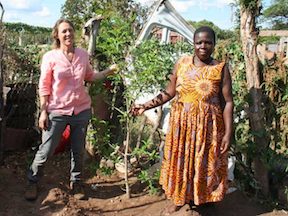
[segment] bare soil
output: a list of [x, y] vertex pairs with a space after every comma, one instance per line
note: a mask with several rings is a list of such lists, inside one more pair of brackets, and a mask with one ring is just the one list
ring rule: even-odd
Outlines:
[[[102, 176], [91, 173], [87, 167], [85, 170], [85, 190], [88, 196], [87, 200], [75, 200], [73, 196], [69, 193], [69, 155], [66, 153], [57, 155], [49, 160], [46, 165], [44, 175], [39, 184], [39, 196], [37, 200], [32, 202], [26, 201], [23, 196], [26, 184], [26, 169], [33, 155], [29, 152], [11, 152], [5, 154], [5, 159], [4, 163], [0, 168], [0, 216], [7, 216], [79, 216], [85, 215], [90, 216], [94, 215], [109, 216], [134, 216], [138, 215], [145, 216], [160, 216], [163, 211], [170, 203], [163, 194], [159, 195], [149, 195], [144, 185], [139, 182], [135, 176], [130, 177], [132, 194], [130, 199], [126, 198], [123, 179], [116, 173], [110, 176]], [[288, 212], [284, 210], [274, 210], [259, 204], [259, 203], [245, 195], [238, 190], [228, 195], [223, 201], [210, 206], [198, 207], [198, 208], [185, 205], [180, 210], [170, 215], [175, 216], [201, 215], [206, 216], [254, 216], [258, 215], [265, 216], [287, 216]]]

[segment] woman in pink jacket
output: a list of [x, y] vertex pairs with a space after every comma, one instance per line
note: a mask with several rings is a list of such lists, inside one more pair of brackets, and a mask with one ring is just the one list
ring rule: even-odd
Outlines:
[[25, 195], [26, 200], [35, 200], [37, 197], [37, 183], [39, 179], [39, 172], [49, 156], [53, 155], [55, 149], [61, 138], [61, 136], [67, 125], [70, 125], [71, 133], [71, 167], [70, 186], [75, 198], [80, 199], [86, 198], [81, 184], [82, 162], [82, 157], [84, 149], [87, 126], [91, 116], [91, 99], [84, 85], [84, 81], [93, 81], [98, 79], [102, 79], [117, 72], [117, 65], [113, 65], [104, 71], [98, 72], [93, 70], [89, 62], [89, 55], [85, 50], [75, 47], [74, 40], [74, 28], [72, 23], [68, 20], [64, 19], [59, 19], [56, 23], [53, 29], [52, 34], [54, 41], [54, 48], [43, 55], [41, 67], [41, 73], [39, 83], [40, 107], [39, 127], [42, 129], [42, 143], [39, 148], [30, 167], [28, 174], [29, 183]]

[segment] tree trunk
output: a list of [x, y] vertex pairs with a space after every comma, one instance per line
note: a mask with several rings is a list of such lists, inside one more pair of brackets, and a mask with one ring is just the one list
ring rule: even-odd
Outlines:
[[[125, 164], [125, 180], [126, 192], [126, 196], [127, 198], [131, 198], [130, 188], [129, 181], [129, 169], [128, 162], [129, 164], [128, 158], [130, 142], [131, 130], [131, 121], [129, 117], [129, 115], [127, 115], [126, 120], [126, 138], [124, 142], [125, 146], [124, 162]], [[129, 108], [128, 104], [131, 104], [127, 98], [126, 101], [126, 113], [129, 113]]]
[[[250, 94], [250, 98], [248, 114], [252, 131], [254, 132], [254, 142], [256, 143], [257, 153], [261, 153], [267, 150], [268, 144], [268, 140], [265, 134], [264, 113], [261, 106], [262, 92], [260, 85], [260, 75], [259, 62], [256, 50], [257, 46], [257, 42], [258, 32], [256, 28], [255, 19], [258, 14], [259, 9], [260, 5], [260, 1], [258, 1], [258, 5], [255, 11], [250, 10], [242, 6], [240, 11], [241, 15], [240, 22], [240, 32], [241, 36], [242, 48], [243, 49], [246, 68], [246, 72], [247, 86]], [[259, 182], [264, 194], [268, 195], [269, 191], [268, 172], [263, 162], [260, 157], [255, 157], [253, 161], [255, 178]]]
[[1, 34], [0, 43], [0, 164], [3, 164], [4, 160], [4, 131], [6, 124], [5, 125], [4, 112], [4, 108], [3, 89], [3, 71], [2, 62], [3, 56], [4, 42], [4, 38], [3, 33], [4, 35], [2, 19], [3, 20], [4, 9], [0, 1], [1, 12], [0, 23], [0, 36]]

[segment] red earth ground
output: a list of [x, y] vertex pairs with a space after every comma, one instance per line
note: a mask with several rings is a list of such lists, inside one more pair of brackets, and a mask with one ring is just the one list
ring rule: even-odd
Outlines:
[[[116, 174], [109, 176], [90, 175], [88, 169], [85, 169], [85, 190], [88, 196], [87, 200], [77, 201], [69, 193], [68, 185], [69, 179], [69, 157], [67, 153], [55, 156], [48, 161], [45, 167], [45, 174], [41, 180], [39, 188], [39, 196], [37, 200], [32, 202], [26, 201], [23, 196], [25, 190], [26, 180], [26, 170], [29, 159], [31, 159], [31, 153], [23, 152], [5, 153], [4, 165], [0, 166], [0, 216], [7, 216], [79, 216], [85, 215], [90, 216], [94, 215], [109, 216], [134, 216], [138, 215], [145, 216], [160, 216], [163, 211], [171, 203], [162, 195], [149, 195], [143, 184], [140, 184], [136, 177], [130, 177], [131, 184], [132, 196], [129, 200], [125, 195], [123, 179]], [[192, 215], [213, 216], [254, 216], [258, 215], [265, 216], [284, 216], [288, 215], [287, 210], [274, 210], [259, 204], [260, 203], [244, 195], [245, 194], [238, 190], [228, 195], [223, 201], [212, 206], [199, 208], [191, 208], [187, 204], [177, 212], [170, 215], [175, 216], [187, 216]]]

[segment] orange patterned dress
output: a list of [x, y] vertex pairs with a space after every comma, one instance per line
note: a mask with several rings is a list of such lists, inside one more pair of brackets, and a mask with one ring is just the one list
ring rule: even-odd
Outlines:
[[185, 56], [178, 61], [175, 68], [177, 77], [176, 90], [176, 97], [172, 103], [169, 123], [170, 127], [166, 136], [166, 140], [164, 150], [164, 155], [161, 169], [160, 182], [168, 199], [172, 199], [175, 205], [181, 206], [192, 201], [197, 205], [209, 202], [214, 202], [221, 201], [224, 197], [227, 187], [227, 154], [220, 155], [220, 146], [225, 130], [223, 117], [219, 95], [222, 70], [224, 62], [214, 65], [199, 67], [192, 64], [193, 56]]

